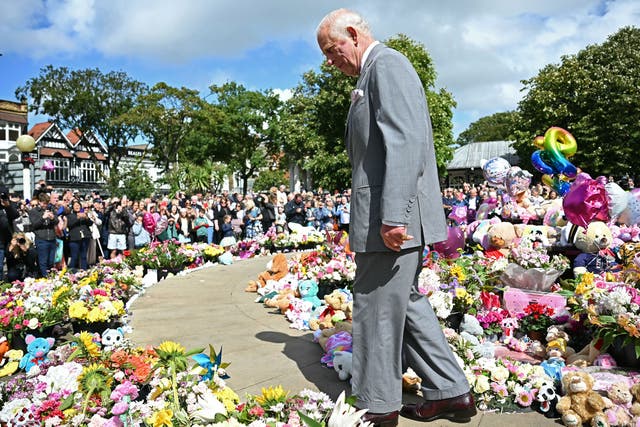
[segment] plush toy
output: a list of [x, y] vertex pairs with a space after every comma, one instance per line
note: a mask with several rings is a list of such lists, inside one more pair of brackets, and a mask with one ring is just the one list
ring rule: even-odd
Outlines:
[[558, 234], [555, 228], [544, 225], [535, 225], [527, 224], [520, 227], [516, 226], [516, 233], [521, 236], [522, 242], [530, 242], [532, 247], [542, 247], [547, 248], [552, 246], [557, 240]]
[[19, 367], [23, 369], [27, 372], [34, 366], [38, 366], [48, 361], [48, 353], [55, 342], [55, 338], [37, 338], [30, 334], [25, 337], [25, 342], [27, 345], [27, 353], [20, 359]]
[[9, 343], [6, 337], [2, 336], [4, 337], [0, 337], [0, 359], [1, 361], [5, 354], [10, 348]]
[[13, 374], [18, 370], [20, 362], [24, 354], [22, 350], [11, 349], [5, 353], [3, 358], [0, 362], [0, 377], [9, 376]]
[[267, 307], [276, 308], [283, 314], [288, 310], [291, 303], [292, 299], [298, 296], [297, 290], [290, 288], [284, 288], [274, 296], [270, 298], [266, 298], [264, 301], [264, 305]]
[[316, 281], [312, 279], [303, 280], [298, 283], [298, 291], [300, 298], [311, 303], [312, 305], [312, 309], [316, 309], [318, 307], [322, 305], [322, 301], [317, 297], [318, 290], [318, 285]]
[[516, 229], [512, 223], [508, 222], [501, 222], [491, 225], [488, 230], [487, 235], [489, 243], [489, 248], [485, 252], [485, 256], [492, 258], [500, 258], [508, 255], [511, 248], [518, 236], [517, 237]]
[[326, 307], [319, 315], [317, 318], [311, 318], [309, 325], [312, 330], [331, 328], [335, 322], [343, 320], [348, 320], [347, 313], [350, 313], [352, 309], [352, 301], [350, 301], [349, 295], [343, 290], [337, 289], [326, 295], [324, 297]]
[[460, 324], [460, 337], [471, 343], [473, 345], [479, 345], [479, 338], [483, 335], [484, 331], [480, 323], [476, 317], [468, 314], [464, 314], [462, 322]]
[[123, 328], [119, 327], [117, 328], [111, 328], [107, 329], [102, 333], [101, 338], [102, 349], [106, 351], [111, 351], [116, 348], [121, 346], [124, 341], [124, 333]]
[[311, 317], [311, 303], [302, 300], [298, 298], [293, 298], [288, 308], [284, 314], [287, 320], [291, 322], [290, 328], [301, 330], [309, 330], [309, 321]]
[[640, 383], [635, 383], [630, 389], [631, 395], [632, 393], [633, 399], [632, 404], [630, 408], [630, 413], [632, 417], [632, 425], [636, 426], [640, 425]]
[[558, 356], [557, 350], [553, 349], [551, 351], [547, 351], [547, 359], [541, 362], [540, 365], [543, 369], [546, 374], [556, 382], [560, 382], [562, 375], [562, 369], [566, 366], [565, 361], [562, 357]]
[[533, 406], [536, 411], [542, 413], [547, 418], [557, 418], [558, 414], [556, 410], [556, 405], [558, 401], [558, 396], [555, 390], [555, 385], [548, 382], [544, 382], [538, 389], [534, 399]]
[[348, 380], [351, 376], [352, 368], [352, 352], [348, 351], [335, 351], [333, 354], [333, 365], [334, 369], [338, 374], [339, 379], [344, 381]]
[[321, 357], [321, 363], [325, 364], [329, 367], [333, 367], [333, 358], [335, 353], [339, 351], [352, 351], [352, 337], [350, 333], [346, 332], [338, 332], [327, 339], [325, 354]]
[[547, 355], [551, 357], [561, 357], [564, 361], [569, 356], [575, 353], [575, 351], [572, 347], [568, 346], [569, 336], [566, 332], [557, 326], [553, 325], [547, 329], [547, 333], [545, 339], [547, 343]]
[[578, 427], [584, 424], [589, 424], [593, 426], [608, 426], [607, 419], [604, 413], [606, 405], [605, 401], [602, 396], [593, 390], [594, 380], [591, 375], [583, 371], [572, 371], [566, 373], [562, 378], [562, 384], [565, 395], [560, 398], [556, 406], [556, 410], [561, 414], [561, 420], [565, 426]]
[[640, 253], [640, 242], [624, 242], [620, 245], [619, 245], [617, 254], [623, 267], [626, 269], [636, 269], [635, 260], [636, 256]]
[[416, 393], [421, 390], [422, 379], [416, 374], [414, 370], [409, 367], [405, 372], [402, 377], [402, 387], [403, 391], [410, 393]]
[[611, 406], [604, 411], [610, 426], [626, 426], [630, 425], [632, 417], [630, 411], [632, 404], [633, 396], [627, 383], [622, 381], [611, 384], [607, 390], [607, 397], [610, 401]]
[[613, 241], [613, 236], [607, 225], [603, 222], [599, 221], [595, 221], [590, 223], [586, 229], [580, 227], [575, 236], [574, 244], [581, 252], [574, 261], [573, 275], [578, 275], [587, 272], [596, 273], [600, 273], [613, 270], [616, 264], [616, 258], [610, 247]]
[[256, 292], [258, 288], [265, 286], [268, 280], [279, 280], [284, 277], [285, 277], [288, 272], [288, 262], [285, 255], [281, 253], [277, 253], [267, 265], [267, 270], [261, 273], [258, 277], [257, 281], [251, 280], [245, 290], [247, 292]]
[[341, 321], [336, 323], [332, 328], [319, 329], [314, 332], [314, 340], [319, 343], [319, 344], [325, 352], [327, 348], [327, 343], [330, 337], [340, 332], [346, 332], [350, 334], [352, 333], [352, 321]]

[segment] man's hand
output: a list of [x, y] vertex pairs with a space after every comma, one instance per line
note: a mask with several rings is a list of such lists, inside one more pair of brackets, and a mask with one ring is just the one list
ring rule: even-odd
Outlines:
[[391, 226], [383, 224], [380, 231], [381, 236], [386, 246], [390, 249], [397, 252], [401, 250], [401, 245], [406, 241], [413, 239], [413, 236], [406, 235], [406, 226]]

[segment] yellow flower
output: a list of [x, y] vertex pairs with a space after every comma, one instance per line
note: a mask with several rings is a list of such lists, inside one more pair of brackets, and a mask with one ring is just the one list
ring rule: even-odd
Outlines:
[[100, 349], [97, 344], [93, 340], [93, 334], [86, 331], [82, 331], [79, 335], [78, 340], [85, 349], [88, 354], [92, 357], [98, 357], [100, 354]]
[[88, 315], [88, 309], [83, 305], [85, 304], [81, 301], [75, 301], [69, 306], [69, 310], [68, 310], [70, 318], [81, 319], [86, 319], [87, 313]]
[[238, 395], [229, 387], [225, 387], [225, 388], [214, 391], [215, 396], [219, 398], [219, 399], [223, 404], [228, 412], [230, 413], [234, 411], [236, 406], [240, 400]]
[[589, 272], [582, 274], [581, 279], [581, 283], [583, 283], [587, 286], [592, 286], [594, 282], [594, 274]]
[[172, 341], [163, 341], [157, 348], [158, 351], [173, 355], [183, 355], [186, 351], [184, 347], [180, 344]]
[[256, 397], [256, 401], [262, 406], [267, 403], [272, 404], [285, 401], [288, 394], [288, 392], [285, 392], [281, 385], [274, 388], [270, 386], [268, 389], [262, 387], [262, 395]]
[[150, 424], [154, 427], [165, 427], [163, 426], [171, 427], [173, 426], [172, 419], [173, 415], [173, 411], [170, 409], [165, 409], [154, 413], [147, 421]]
[[592, 324], [598, 326], [602, 326], [602, 324], [600, 320], [594, 305], [589, 305], [586, 310], [587, 312], [588, 317], [588, 321]]
[[[105, 366], [93, 363], [83, 368], [83, 372], [77, 377], [78, 386], [78, 390], [85, 394], [91, 393], [91, 395], [95, 394], [108, 393], [110, 390], [111, 384], [113, 380], [113, 376]], [[88, 398], [91, 396], [85, 396]]]
[[90, 310], [86, 316], [88, 322], [95, 322], [104, 321], [108, 319], [108, 316], [106, 312], [97, 307], [95, 307]]
[[54, 307], [60, 302], [59, 299], [64, 296], [64, 294], [68, 292], [69, 291], [69, 287], [65, 285], [59, 288], [53, 293], [52, 298], [52, 304]]
[[458, 279], [459, 282], [464, 282], [466, 278], [466, 276], [464, 272], [464, 269], [459, 265], [455, 264], [451, 267], [450, 272], [450, 274], [454, 276]]
[[460, 287], [455, 289], [455, 294], [456, 298], [463, 299], [467, 300], [468, 294], [465, 288]]

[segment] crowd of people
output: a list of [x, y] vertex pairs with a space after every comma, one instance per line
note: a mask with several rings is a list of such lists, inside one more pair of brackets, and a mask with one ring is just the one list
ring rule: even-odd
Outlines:
[[321, 189], [313, 192], [305, 191], [298, 193], [288, 192], [284, 185], [261, 193], [240, 194], [227, 192], [190, 195], [178, 191], [174, 196], [149, 197], [143, 200], [132, 200], [126, 197], [104, 197], [95, 191], [84, 195], [72, 190], [58, 191], [42, 180], [37, 185], [31, 200], [24, 200], [0, 186], [0, 266], [6, 261], [6, 270], [0, 270], [0, 280], [12, 281], [17, 279], [46, 276], [52, 268], [85, 269], [105, 258], [114, 258], [126, 250], [138, 249], [154, 241], [203, 242], [230, 246], [241, 239], [257, 237], [272, 227], [278, 232], [288, 232], [290, 222], [320, 230], [336, 229], [349, 230], [350, 191], [330, 193]]

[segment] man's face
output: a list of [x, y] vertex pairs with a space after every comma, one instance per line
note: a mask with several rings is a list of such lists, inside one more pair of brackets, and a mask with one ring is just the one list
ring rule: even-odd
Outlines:
[[327, 64], [335, 66], [343, 73], [349, 76], [358, 76], [360, 72], [360, 61], [361, 57], [352, 38], [336, 38], [331, 35], [328, 27], [326, 25], [318, 34], [317, 38], [318, 44], [323, 53], [327, 59]]

